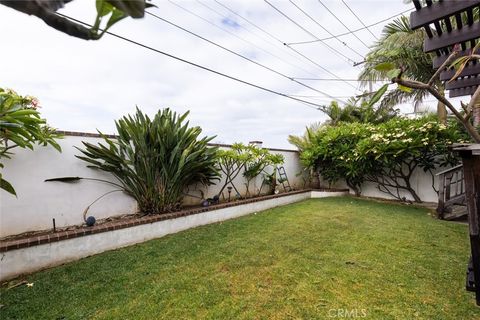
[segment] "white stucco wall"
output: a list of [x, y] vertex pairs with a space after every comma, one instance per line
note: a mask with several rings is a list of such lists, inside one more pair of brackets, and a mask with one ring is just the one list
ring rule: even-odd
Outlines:
[[[33, 151], [20, 149], [16, 150], [13, 159], [4, 159], [5, 168], [1, 171], [5, 178], [13, 184], [18, 194], [18, 199], [0, 189], [0, 238], [25, 232], [52, 229], [52, 219], [56, 220], [56, 226], [60, 227], [83, 224], [83, 210], [99, 196], [115, 188], [107, 184], [93, 181], [83, 181], [73, 184], [54, 182], [44, 182], [45, 179], [68, 176], [77, 176], [103, 179], [114, 181], [112, 176], [97, 170], [93, 170], [86, 167], [86, 163], [76, 158], [79, 152], [75, 147], [81, 147], [84, 140], [93, 143], [101, 142], [101, 138], [66, 135], [64, 139], [59, 141], [63, 151], [59, 153], [51, 147], [38, 147]], [[119, 191], [108, 195], [95, 204], [90, 208], [89, 213], [99, 219], [115, 216], [135, 213], [137, 209], [136, 202]], [[284, 166], [292, 187], [298, 189], [305, 188], [303, 178], [297, 175], [302, 169], [297, 152], [293, 151], [271, 149], [271, 152], [283, 154], [285, 161]], [[431, 176], [418, 169], [412, 178], [412, 184], [423, 201], [430, 202], [437, 202], [437, 195], [431, 186]], [[379, 191], [373, 183], [365, 183], [362, 188], [362, 195], [366, 196], [390, 199], [390, 196]], [[218, 193], [223, 184], [223, 180], [215, 185], [203, 189], [205, 197], [212, 197]], [[241, 172], [234, 182], [243, 196], [246, 190], [245, 181]], [[261, 185], [262, 178], [258, 177], [250, 186], [250, 192], [256, 194]], [[201, 200], [197, 198], [185, 196], [184, 205], [198, 205]], [[188, 193], [200, 197], [199, 186], [191, 186]], [[331, 187], [346, 188], [345, 183], [339, 182]], [[321, 187], [328, 187], [327, 183], [321, 181]], [[224, 197], [229, 197], [226, 188], [223, 193]], [[412, 200], [409, 195], [405, 194], [408, 200]], [[235, 197], [235, 190], [230, 196]], [[263, 191], [268, 192], [266, 187]]]
[[[59, 141], [62, 148], [62, 154], [51, 147], [38, 147], [34, 151], [18, 149], [11, 160], [7, 159], [2, 160], [6, 167], [2, 170], [3, 177], [15, 187], [18, 197], [17, 198], [0, 189], [0, 238], [29, 231], [52, 229], [52, 221], [54, 217], [57, 227], [64, 227], [83, 223], [83, 212], [88, 205], [101, 195], [116, 188], [104, 183], [84, 180], [73, 184], [54, 182], [44, 182], [45, 179], [69, 176], [89, 177], [116, 181], [111, 175], [100, 171], [87, 168], [87, 163], [76, 158], [80, 152], [74, 147], [81, 147], [83, 140], [94, 144], [103, 140], [95, 137], [67, 136]], [[89, 213], [99, 219], [115, 216], [135, 213], [137, 210], [136, 201], [119, 191], [106, 196], [90, 208]], [[295, 175], [301, 170], [297, 152], [273, 150], [271, 152], [283, 154], [285, 158], [284, 166], [292, 186], [300, 187], [303, 181]], [[210, 198], [218, 192], [221, 185], [217, 184], [208, 188], [204, 194]], [[241, 174], [234, 182], [243, 195], [245, 188]], [[198, 204], [201, 200], [197, 198], [185, 197], [185, 205]], [[251, 191], [259, 189], [262, 178], [258, 178], [256, 182], [251, 184]], [[189, 193], [199, 196], [193, 185]], [[229, 196], [225, 189], [224, 195]]]
[[[299, 159], [298, 151], [287, 151], [279, 149], [269, 149], [271, 153], [283, 155], [284, 159], [283, 166], [289, 180], [291, 187], [296, 190], [308, 187], [304, 185], [302, 178], [298, 174], [303, 171]], [[202, 194], [198, 191], [203, 190], [205, 198], [210, 198], [219, 193], [225, 181], [225, 175], [222, 179], [215, 184], [206, 188], [198, 185], [190, 187], [188, 194], [199, 196]], [[233, 183], [241, 195], [245, 195], [247, 190], [245, 178], [243, 176], [243, 169], [234, 180]], [[251, 181], [249, 187], [250, 196], [257, 195], [259, 192], [262, 185], [263, 178], [262, 174]], [[194, 205], [198, 204], [200, 200], [198, 198], [186, 196], [184, 200], [184, 205]], [[228, 191], [226, 187], [222, 193], [221, 200], [228, 199]], [[269, 186], [264, 185], [261, 190], [261, 194], [267, 194], [269, 191]], [[233, 200], [235, 196], [236, 192], [233, 188], [230, 195]], [[268, 166], [265, 170], [269, 173], [274, 169]], [[277, 189], [282, 193], [284, 190], [281, 184]]]
[[[432, 178], [430, 174], [424, 172], [420, 169], [416, 169], [411, 178], [411, 184], [413, 188], [422, 201], [435, 203], [438, 202], [438, 195], [432, 187]], [[371, 197], [387, 199], [396, 199], [386, 193], [379, 191], [376, 184], [371, 182], [365, 182], [362, 186], [361, 191], [361, 195], [367, 197]], [[330, 186], [334, 188], [348, 188], [347, 184], [343, 181], [340, 181]], [[408, 192], [402, 191], [399, 193], [408, 200], [413, 201], [413, 197]], [[321, 187], [327, 187], [330, 185], [325, 181], [321, 181]], [[438, 189], [438, 177], [435, 176], [434, 184]], [[435, 173], [445, 170], [447, 168], [440, 168], [433, 172]], [[355, 193], [351, 190], [351, 194]]]

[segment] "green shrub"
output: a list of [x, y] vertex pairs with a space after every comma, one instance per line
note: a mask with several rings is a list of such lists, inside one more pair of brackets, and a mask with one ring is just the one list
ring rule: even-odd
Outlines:
[[140, 211], [146, 214], [159, 213], [167, 211], [177, 210], [181, 205], [185, 189], [190, 185], [197, 183], [208, 185], [212, 184], [214, 180], [219, 179], [219, 173], [216, 166], [217, 156], [217, 148], [206, 146], [214, 137], [206, 137], [198, 139], [201, 132], [201, 127], [189, 127], [189, 123], [185, 122], [188, 112], [182, 115], [178, 115], [167, 108], [160, 111], [151, 119], [137, 108], [136, 114], [126, 116], [115, 122], [119, 138], [111, 139], [102, 134], [105, 144], [101, 143], [94, 145], [90, 143], [84, 142], [85, 150], [78, 149], [85, 155], [77, 157], [89, 163], [95, 168], [112, 173], [120, 182], [121, 189], [137, 200]]
[[300, 156], [301, 161], [306, 165], [312, 167], [322, 175], [329, 183], [333, 183], [341, 179], [345, 180], [348, 186], [354, 190], [356, 194], [360, 194], [360, 186], [364, 181], [366, 172], [369, 170], [369, 163], [357, 159], [357, 155], [356, 147], [358, 143], [369, 135], [368, 125], [357, 123], [342, 123], [335, 126], [325, 126], [310, 134], [310, 146], [304, 149]]

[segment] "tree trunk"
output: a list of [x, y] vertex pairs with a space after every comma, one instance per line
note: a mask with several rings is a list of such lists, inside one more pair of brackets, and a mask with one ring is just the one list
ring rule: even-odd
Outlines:
[[441, 102], [439, 101], [437, 104], [437, 110], [438, 122], [442, 124], [447, 124], [447, 111], [445, 105]]
[[[447, 124], [447, 110], [445, 104], [440, 101], [438, 101], [437, 106], [437, 112], [438, 122], [442, 124]], [[444, 97], [444, 90], [439, 90], [439, 91]]]
[[473, 119], [473, 124], [475, 128], [478, 128], [480, 125], [480, 101], [478, 101], [474, 104], [473, 115], [472, 113]]
[[423, 202], [414, 189], [410, 187], [407, 188], [407, 189], [412, 196], [414, 200], [414, 202], [418, 203], [422, 203]]
[[360, 188], [347, 180], [346, 181], [346, 182], [349, 188], [353, 190], [356, 197], [360, 197], [361, 193], [361, 192]]

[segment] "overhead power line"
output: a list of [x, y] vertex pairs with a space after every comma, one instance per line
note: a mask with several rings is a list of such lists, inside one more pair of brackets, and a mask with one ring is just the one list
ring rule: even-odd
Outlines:
[[301, 56], [305, 59], [309, 61], [313, 64], [315, 65], [329, 74], [333, 76], [340, 81], [341, 81], [347, 84], [357, 90], [357, 88], [348, 82], [347, 81], [343, 81], [342, 78], [339, 77], [335, 74], [331, 72], [327, 69], [322, 66], [307, 56], [303, 54], [294, 48], [286, 44], [285, 44], [287, 47], [296, 53]]
[[248, 23], [256, 28], [269, 36], [279, 42], [280, 42], [283, 46], [284, 42], [275, 36], [264, 29], [260, 27], [248, 19], [244, 17], [237, 13], [227, 6], [223, 4], [217, 0], [215, 0], [215, 2], [229, 11], [235, 15], [239, 17]]
[[347, 62], [352, 63], [356, 62], [355, 61], [339, 51], [334, 48], [327, 43], [323, 41], [322, 41], [314, 34], [305, 28], [290, 17], [267, 0], [264, 0], [265, 4], [266, 3], [281, 15], [285, 18], [291, 22], [315, 39], [319, 40], [321, 42], [333, 52], [347, 60]]
[[[267, 43], [276, 49], [288, 55], [293, 58], [300, 61], [300, 58], [289, 51], [285, 50], [282, 42], [280, 46], [274, 42], [264, 38], [264, 36], [261, 36], [247, 28], [236, 22], [240, 28], [241, 28], [254, 35], [258, 38]], [[316, 76], [316, 75], [302, 67], [298, 65], [282, 59], [284, 63], [285, 63], [307, 74], [311, 75]], [[231, 20], [230, 18], [202, 2], [197, 0], [198, 3], [205, 7], [209, 10], [215, 13], [223, 18]], [[232, 11], [222, 4], [220, 2], [216, 1], [222, 7], [233, 13], [233, 11]], [[234, 14], [239, 15], [235, 13], [234, 13]]]
[[[277, 95], [305, 104], [314, 109], [318, 110], [322, 105], [301, 99], [299, 99], [293, 96], [270, 89], [229, 75], [201, 65], [165, 52], [147, 45], [110, 31], [105, 31], [105, 33], [109, 35], [122, 40], [143, 48], [157, 53], [173, 59], [190, 65], [198, 68], [218, 75], [241, 83], [273, 94]], [[56, 14], [60, 16], [71, 20], [75, 22], [86, 26], [91, 28], [92, 25], [83, 21], [74, 18], [57, 12]]]
[[[350, 32], [352, 32], [352, 31], [348, 26], [344, 24], [344, 22], [340, 19], [320, 0], [318, 0], [318, 2], [339, 22]], [[361, 39], [354, 33], [353, 32], [354, 37], [358, 39], [366, 48], [370, 49], [370, 47]]]
[[[293, 51], [295, 53], [324, 71], [338, 79], [342, 79], [311, 59], [301, 53], [297, 50], [291, 47], [280, 39], [274, 35], [263, 28], [259, 26], [253, 22], [239, 14], [227, 6], [223, 4], [217, 0], [214, 1], [229, 11], [257, 29], [270, 37], [285, 46], [289, 49]], [[354, 86], [353, 86], [347, 82], [343, 82], [356, 89], [358, 89]]]
[[[190, 10], [182, 6], [181, 5], [170, 0], [168, 0], [171, 4], [190, 14], [222, 31], [229, 34], [234, 37], [250, 45], [282, 62], [290, 65], [294, 67], [298, 68], [307, 73], [312, 74], [300, 67], [294, 65], [283, 59], [277, 55], [266, 50], [258, 46], [252, 42], [241, 37], [233, 33], [226, 29], [221, 27], [205, 18]], [[205, 6], [203, 3], [199, 2], [201, 4]]]
[[355, 17], [366, 29], [377, 41], [378, 39], [378, 37], [374, 34], [373, 33], [363, 22], [358, 16], [350, 7], [344, 0], [341, 0], [342, 2], [347, 8]]
[[[147, 11], [146, 14], [147, 14], [157, 19], [177, 28], [194, 36], [204, 41], [217, 47], [234, 55], [254, 64], [267, 70], [296, 83], [311, 90], [319, 93], [325, 95], [325, 96], [336, 100], [335, 98], [327, 93], [297, 80], [278, 71], [265, 65], [243, 55], [228, 48], [206, 38], [196, 33], [178, 25], [166, 19]], [[344, 101], [339, 100], [340, 103]]]
[[[229, 7], [222, 3], [217, 0], [215, 0], [215, 2], [233, 14], [237, 16], [255, 28], [279, 43], [284, 47], [285, 43], [280, 39], [274, 35], [263, 28], [259, 26], [250, 20], [246, 18], [239, 14]], [[297, 55], [293, 55], [293, 53], [290, 54], [298, 58], [298, 53]], [[292, 48], [286, 47], [290, 50]], [[307, 73], [311, 74], [313, 73], [309, 72]]]
[[[321, 28], [326, 32], [332, 36], [334, 36], [331, 32], [322, 25], [304, 10], [291, 0], [288, 1], [293, 5], [306, 16]], [[345, 42], [341, 40], [337, 37], [335, 37], [336, 40], [359, 56], [363, 59], [364, 59], [364, 56], [360, 53], [351, 47]]]
[[340, 81], [359, 82], [390, 82], [390, 80], [367, 80], [349, 79], [341, 78], [343, 79], [329, 78], [311, 78], [297, 77], [292, 78], [294, 79], [301, 80], [320, 81]]
[[[292, 95], [290, 96], [297, 97], [308, 98], [317, 100], [321, 100], [330, 101], [323, 97], [311, 95]], [[355, 96], [336, 96], [336, 98], [342, 98], [346, 99], [354, 97]]]
[[[293, 51], [297, 54], [301, 56], [308, 61], [315, 65], [322, 70], [338, 79], [342, 79], [341, 78], [323, 66], [316, 62], [312, 59], [303, 54], [297, 50], [288, 45], [289, 44], [284, 43], [284, 45], [288, 47], [289, 49]], [[343, 82], [345, 83], [357, 90], [357, 88], [349, 83], [347, 82]], [[271, 6], [274, 8], [268, 1], [264, 0], [266, 2]], [[284, 15], [283, 13], [279, 12], [280, 14]], [[276, 9], [277, 11], [279, 10], [277, 9]]]
[[366, 26], [366, 27], [359, 28], [351, 31], [339, 34], [329, 37], [322, 38], [319, 40], [313, 40], [297, 42], [291, 42], [286, 44], [291, 45], [307, 44], [317, 42], [321, 40], [323, 40], [323, 41], [341, 37], [347, 35], [351, 34], [355, 34], [355, 33], [363, 30], [390, 20], [396, 17], [412, 11], [415, 11], [415, 9], [409, 9], [399, 13]]
[[[351, 96], [336, 96], [335, 98], [339, 99], [342, 98], [346, 99], [353, 98], [362, 98], [370, 96], [375, 94], [377, 91], [373, 90], [375, 91], [367, 92]], [[296, 97], [307, 98], [315, 100], [323, 100], [328, 101], [325, 97], [308, 95], [292, 95], [290, 96]], [[389, 93], [396, 90], [397, 89], [390, 89], [385, 92], [385, 94]]]

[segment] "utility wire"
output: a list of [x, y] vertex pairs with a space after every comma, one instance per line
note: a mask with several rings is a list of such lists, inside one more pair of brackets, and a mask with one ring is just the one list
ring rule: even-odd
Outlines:
[[[244, 42], [271, 56], [284, 63], [292, 65], [287, 61], [286, 61], [280, 57], [258, 46], [252, 42], [245, 39], [233, 33], [226, 29], [221, 27], [214, 23], [208, 20], [186, 8], [170, 0], [168, 0], [169, 2], [184, 11], [213, 26], [218, 29], [219, 29]], [[293, 65], [291, 66], [298, 67], [294, 65]]]
[[229, 11], [235, 15], [239, 17], [248, 23], [264, 33], [268, 35], [272, 38], [279, 42], [280, 42], [283, 46], [284, 42], [275, 36], [264, 29], [258, 26], [257, 25], [246, 18], [245, 18], [217, 0], [215, 0], [215, 2]]
[[[234, 55], [254, 64], [276, 74], [309, 89], [324, 95], [332, 99], [337, 100], [332, 96], [322, 91], [308, 85], [295, 79], [280, 72], [269, 67], [254, 60], [234, 51], [223, 46], [200, 35], [195, 33], [172, 22], [166, 19], [147, 11], [146, 10], [146, 14], [147, 14], [170, 25], [190, 34], [208, 43], [213, 45]], [[343, 101], [338, 100], [342, 103]]]
[[[292, 95], [290, 96], [297, 97], [308, 98], [312, 99], [321, 100], [329, 100], [324, 97], [309, 95]], [[338, 96], [335, 98], [344, 98], [346, 99], [354, 97], [355, 96]]]
[[[350, 32], [352, 32], [352, 30], [347, 26], [343, 23], [343, 21], [336, 16], [321, 0], [318, 0], [319, 3], [338, 21]], [[366, 48], [370, 49], [370, 47], [354, 33], [353, 34]]]
[[[246, 18], [239, 14], [229, 7], [222, 3], [217, 0], [215, 0], [216, 3], [224, 8], [233, 14], [237, 16], [255, 28], [271, 38], [275, 40], [281, 44], [283, 49], [285, 44], [282, 40], [277, 37], [263, 28], [259, 26], [250, 20]], [[287, 52], [293, 57], [294, 57], [300, 60], [300, 58], [289, 51], [285, 51]], [[313, 75], [310, 71], [308, 73]]]
[[[252, 31], [237, 23], [241, 28], [254, 35], [261, 40], [266, 42], [277, 49], [278, 51], [279, 47], [282, 52], [287, 54], [291, 57], [296, 58], [294, 59], [300, 60], [297, 56], [293, 54], [289, 51], [284, 51], [283, 42], [281, 47], [280, 47], [276, 44]], [[313, 73], [296, 64], [290, 63], [289, 61], [285, 60], [282, 59], [283, 62], [308, 74], [315, 76]], [[197, 2], [211, 11], [215, 13], [223, 18], [227, 19], [231, 19], [214, 9], [202, 2], [198, 0], [197, 1]], [[225, 6], [220, 3], [221, 2], [216, 1], [218, 4], [225, 8], [226, 8]], [[231, 10], [227, 8], [227, 11], [228, 10], [232, 12]]]
[[[103, 30], [103, 32], [114, 37], [146, 49], [168, 57], [173, 59], [190, 65], [198, 68], [218, 75], [227, 78], [244, 84], [258, 89], [296, 101], [307, 105], [312, 108], [318, 110], [322, 105], [301, 99], [299, 99], [293, 96], [283, 93], [258, 85], [252, 83], [221, 72], [201, 65], [165, 52], [147, 45], [123, 36], [112, 32]], [[55, 13], [60, 16], [71, 20], [75, 22], [86, 26], [91, 28], [93, 26], [90, 24], [85, 22], [57, 12]]]
[[341, 0], [342, 2], [347, 8], [355, 17], [366, 29], [376, 40], [379, 40], [377, 36], [374, 34], [373, 33], [364, 23], [350, 7], [344, 0]]
[[312, 63], [329, 74], [333, 76], [343, 82], [347, 84], [355, 89], [357, 89], [357, 88], [348, 82], [344, 81], [339, 77], [335, 74], [331, 72], [327, 69], [322, 66], [310, 58], [303, 54], [299, 51], [292, 47], [286, 44], [285, 44], [288, 48]]
[[[291, 0], [288, 1], [293, 5], [306, 16], [311, 20], [325, 31], [332, 36], [335, 36], [327, 29], [311, 16], [304, 10], [297, 5], [296, 3]], [[364, 59], [364, 56], [360, 53], [354, 49], [350, 47], [347, 43], [341, 40], [337, 37], [335, 37], [336, 40], [348, 48], [363, 59]]]
[[[376, 91], [362, 93], [357, 95], [349, 96], [338, 96], [334, 97], [339, 99], [342, 98], [346, 99], [353, 98], [359, 98], [371, 96], [377, 92], [377, 90], [374, 90]], [[290, 95], [294, 97], [307, 98], [317, 100], [327, 100], [325, 97], [308, 95]], [[385, 94], [396, 90], [397, 89], [386, 90]]]
[[[217, 3], [232, 13], [248, 23], [257, 29], [270, 37], [288, 48], [306, 60], [320, 68], [322, 70], [328, 73], [338, 79], [342, 79], [311, 59], [301, 53], [297, 50], [293, 48], [274, 35], [263, 28], [262, 28], [253, 22], [237, 13], [227, 6], [223, 4], [217, 0], [215, 0]], [[356, 89], [358, 89], [354, 86], [353, 86], [347, 82], [343, 82], [346, 83]]]
[[329, 78], [310, 78], [294, 77], [293, 79], [301, 80], [318, 81], [340, 81], [359, 82], [390, 82], [390, 80], [368, 80], [370, 79], [365, 80], [351, 79], [347, 79], [341, 78], [343, 79]]
[[313, 40], [307, 41], [295, 42], [287, 43], [288, 45], [292, 45], [307, 44], [317, 42], [323, 40], [321, 41], [329, 40], [331, 39], [340, 37], [351, 34], [355, 34], [357, 32], [377, 25], [390, 20], [396, 17], [415, 10], [416, 9], [409, 9], [389, 17], [376, 22], [365, 27], [360, 28], [347, 32], [339, 34], [329, 37], [323, 38], [319, 40]]
[[[341, 78], [332, 72], [313, 60], [292, 47], [285, 43], [283, 44], [289, 48], [289, 49], [293, 51], [297, 54], [301, 56], [308, 61], [315, 65], [322, 70], [329, 74], [338, 79], [342, 79]], [[358, 89], [356, 87], [347, 82], [343, 82], [356, 89]], [[265, 0], [263, 1], [267, 2], [271, 6], [278, 11], [278, 9], [277, 9]], [[279, 12], [279, 13], [283, 15], [283, 13]]]
[[267, 3], [267, 4], [280, 14], [285, 18], [294, 24], [312, 37], [317, 40], [321, 42], [333, 52], [347, 60], [347, 62], [351, 63], [355, 63], [356, 62], [344, 54], [334, 48], [327, 43], [318, 38], [317, 36], [302, 26], [275, 6], [273, 4], [266, 0], [263, 1]]

